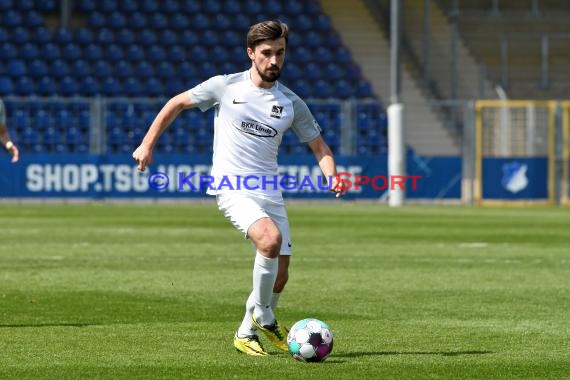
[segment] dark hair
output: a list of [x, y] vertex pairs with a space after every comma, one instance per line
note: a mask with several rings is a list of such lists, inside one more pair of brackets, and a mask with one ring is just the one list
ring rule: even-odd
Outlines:
[[266, 21], [250, 26], [247, 36], [247, 47], [254, 49], [257, 45], [266, 40], [276, 40], [280, 38], [284, 37], [287, 44], [288, 40], [288, 32], [289, 30], [288, 25], [280, 21]]

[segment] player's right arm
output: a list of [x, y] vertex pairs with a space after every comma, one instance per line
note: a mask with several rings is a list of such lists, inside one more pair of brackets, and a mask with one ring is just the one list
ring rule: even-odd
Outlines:
[[141, 143], [132, 154], [133, 159], [137, 162], [138, 170], [143, 171], [152, 161], [152, 151], [159, 137], [181, 112], [186, 109], [191, 108], [193, 104], [187, 92], [183, 92], [171, 98], [167, 102], [159, 112], [152, 123]]

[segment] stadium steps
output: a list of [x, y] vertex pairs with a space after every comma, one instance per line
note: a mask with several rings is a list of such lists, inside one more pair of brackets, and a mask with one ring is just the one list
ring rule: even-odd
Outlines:
[[[452, 25], [436, 2], [431, 2], [430, 15], [431, 36], [429, 57], [430, 63], [430, 75], [435, 81], [440, 94], [449, 99], [453, 99], [451, 88], [452, 77], [451, 73], [452, 41]], [[482, 77], [481, 67], [460, 37], [458, 44], [458, 60], [457, 65], [459, 69], [456, 99], [496, 98], [496, 94], [490, 81]], [[406, 0], [405, 4], [403, 25], [406, 36], [417, 57], [422, 57], [423, 24], [424, 16], [424, 0]]]
[[[570, 61], [570, 50], [568, 46], [570, 42], [570, 13], [556, 14], [542, 12], [540, 17], [515, 17], [506, 12], [500, 17], [477, 16], [482, 12], [476, 13], [465, 12], [460, 14], [461, 34], [477, 57], [489, 68], [489, 72], [497, 83], [501, 81], [501, 40], [505, 35], [508, 41], [508, 83], [507, 92], [510, 98], [521, 98], [554, 99], [567, 97], [567, 90], [570, 85], [567, 68]], [[550, 53], [549, 60], [550, 87], [546, 88], [541, 87], [541, 37], [545, 34], [561, 37], [551, 38], [549, 42]]]
[[[330, 18], [333, 25], [351, 51], [354, 58], [361, 66], [363, 74], [372, 84], [374, 92], [386, 102], [390, 97], [390, 50], [388, 38], [381, 29], [366, 7], [362, 0], [355, 1], [335, 0], [321, 0], [321, 4], [324, 11]], [[406, 141], [419, 155], [440, 156], [459, 155], [459, 148], [444, 126], [443, 122], [429, 104], [428, 99], [422, 92], [408, 71], [402, 66], [402, 94], [405, 104], [405, 121]]]

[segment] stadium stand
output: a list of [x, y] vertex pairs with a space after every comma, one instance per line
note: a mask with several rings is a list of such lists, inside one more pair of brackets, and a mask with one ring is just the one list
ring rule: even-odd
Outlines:
[[[384, 109], [336, 32], [317, 1], [275, 1], [269, 8], [260, 0], [161, 1], [149, 0], [75, 0], [72, 17], [79, 25], [65, 27], [53, 22], [60, 5], [54, 0], [1, 0], [0, 55], [5, 63], [0, 74], [0, 96], [32, 96], [81, 99], [101, 96], [107, 98], [104, 122], [107, 133], [105, 153], [129, 153], [136, 145], [165, 99], [216, 74], [239, 71], [249, 67], [244, 45], [247, 28], [250, 24], [266, 18], [277, 18], [288, 22], [292, 28], [290, 48], [282, 80], [309, 103], [334, 150], [340, 148], [340, 128], [345, 121], [339, 100], [375, 99], [371, 104], [358, 108], [354, 120], [359, 137], [357, 145], [365, 152], [378, 153], [386, 150], [385, 134], [387, 126]], [[24, 151], [45, 152], [83, 152], [89, 149], [88, 107], [77, 107], [68, 113], [56, 113], [49, 109], [33, 110], [28, 102], [8, 101], [8, 117]], [[193, 135], [198, 152], [210, 152], [212, 139], [211, 114], [194, 112], [167, 134], [157, 149], [163, 152], [182, 152], [191, 149], [179, 141]], [[300, 153], [297, 141], [287, 136], [282, 147], [284, 153]], [[138, 101], [143, 97], [155, 97], [157, 102]], [[113, 104], [131, 106], [112, 108]]]

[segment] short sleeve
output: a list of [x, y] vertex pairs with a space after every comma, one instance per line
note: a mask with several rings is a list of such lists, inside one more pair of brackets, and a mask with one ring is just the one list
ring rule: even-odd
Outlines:
[[226, 76], [222, 75], [217, 75], [199, 84], [193, 88], [187, 91], [187, 93], [193, 105], [200, 108], [201, 111], [205, 111], [218, 104], [219, 104], [221, 98], [226, 86]]
[[322, 129], [310, 111], [305, 102], [298, 98], [293, 102], [294, 114], [294, 120], [291, 127], [301, 142], [305, 143], [317, 138], [320, 134]]

